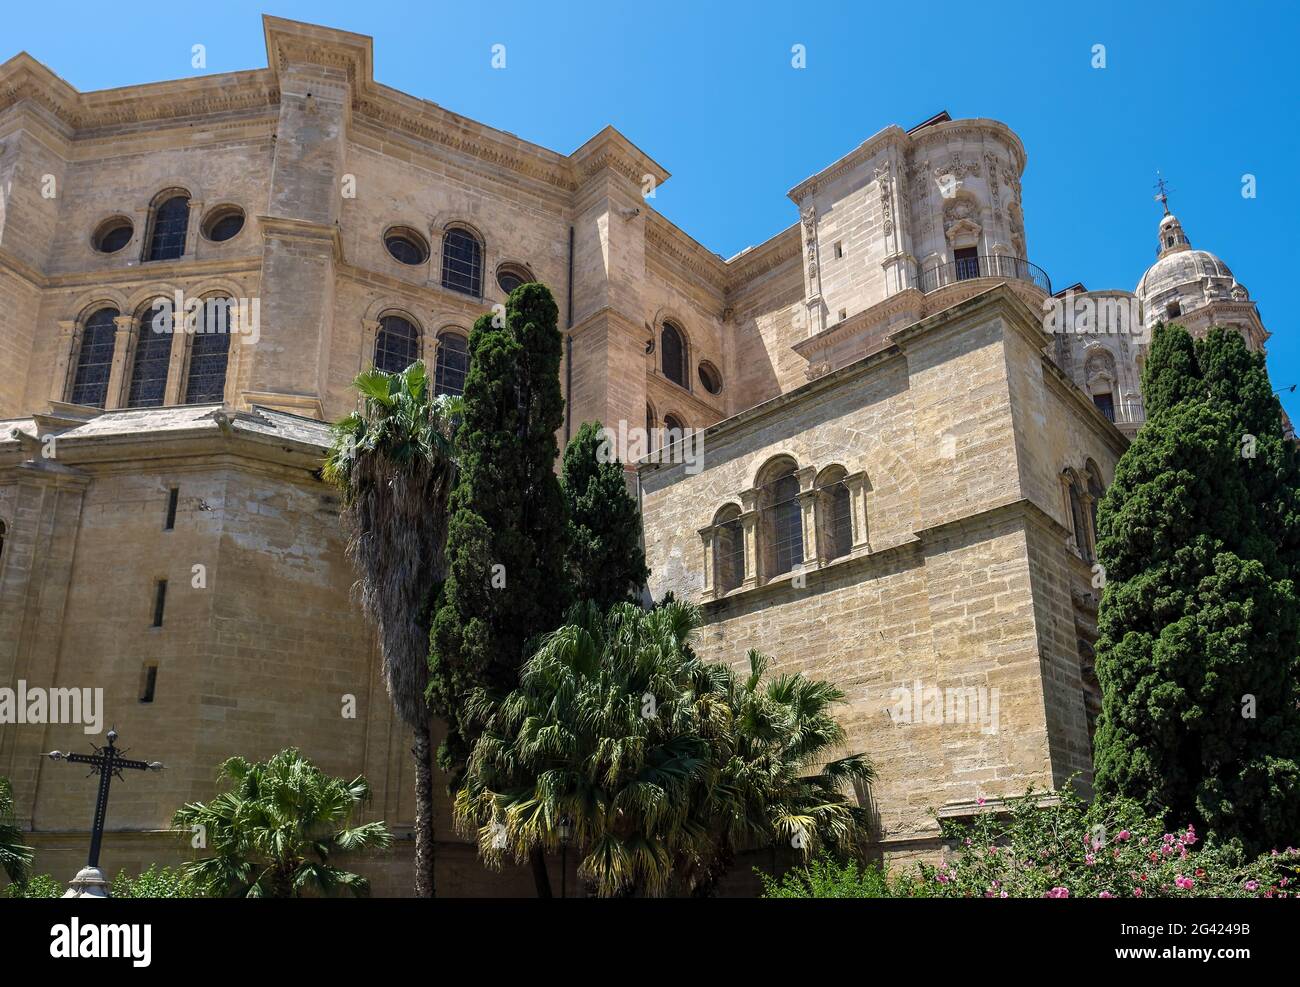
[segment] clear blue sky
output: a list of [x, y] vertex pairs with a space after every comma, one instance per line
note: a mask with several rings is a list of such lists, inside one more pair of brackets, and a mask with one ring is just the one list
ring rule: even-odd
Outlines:
[[[1132, 289], [1153, 258], [1159, 209], [1151, 188], [1158, 168], [1172, 185], [1170, 200], [1194, 245], [1219, 253], [1255, 298], [1270, 331], [1270, 368], [1276, 388], [1300, 382], [1300, 331], [1290, 303], [1297, 284], [1300, 201], [1297, 196], [1300, 11], [1294, 3], [1107, 2], [881, 3], [791, 2], [455, 2], [175, 2], [9, 3], [0, 28], [0, 60], [25, 49], [82, 91], [265, 66], [262, 12], [372, 35], [378, 81], [566, 153], [611, 123], [673, 174], [657, 194], [655, 207], [704, 244], [726, 256], [770, 236], [797, 218], [784, 192], [892, 122], [908, 127], [937, 112], [1001, 119], [1019, 134], [1028, 151], [1024, 196], [1029, 258], [1047, 271], [1055, 284]], [[206, 44], [207, 69], [191, 69], [191, 45]], [[491, 69], [491, 45], [506, 44], [507, 69]], [[807, 68], [791, 68], [793, 44], [806, 45]], [[1292, 418], [1300, 422], [1300, 391], [1282, 398]], [[1242, 198], [1242, 175], [1256, 175], [1257, 198]], [[1091, 67], [1095, 44], [1105, 45], [1106, 68]]]

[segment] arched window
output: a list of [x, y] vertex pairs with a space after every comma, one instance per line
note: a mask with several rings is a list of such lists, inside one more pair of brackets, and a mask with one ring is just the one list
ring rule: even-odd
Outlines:
[[1067, 489], [1071, 524], [1076, 547], [1082, 557], [1087, 561], [1092, 561], [1089, 545], [1086, 516], [1083, 508], [1082, 487], [1076, 473], [1070, 468], [1063, 474], [1062, 479]]
[[663, 374], [671, 381], [681, 386], [686, 387], [685, 347], [681, 331], [670, 322], [665, 322], [661, 332], [661, 354]]
[[396, 373], [404, 370], [419, 358], [420, 350], [420, 340], [419, 331], [415, 325], [403, 317], [389, 314], [380, 320], [380, 327], [376, 337], [374, 363], [376, 369], [389, 373]]
[[200, 314], [200, 323], [195, 329], [190, 349], [184, 404], [218, 403], [223, 401], [230, 339], [229, 312], [232, 299], [213, 298], [206, 301]]
[[739, 587], [744, 581], [744, 552], [743, 533], [739, 507], [728, 505], [720, 510], [714, 519], [715, 529], [713, 544], [714, 585], [718, 594], [726, 593]]
[[438, 336], [435, 375], [435, 395], [445, 394], [456, 395], [463, 395], [469, 360], [466, 337], [458, 333], [444, 332]]
[[180, 258], [184, 252], [189, 214], [189, 197], [180, 192], [167, 198], [155, 208], [151, 231], [144, 258], [147, 261], [169, 260]]
[[666, 448], [681, 441], [684, 437], [686, 428], [683, 422], [676, 416], [672, 414], [666, 414], [664, 421], [664, 428], [662, 445]]
[[1090, 459], [1086, 465], [1087, 485], [1090, 502], [1089, 506], [1091, 523], [1092, 555], [1096, 556], [1096, 542], [1099, 536], [1098, 519], [1098, 512], [1099, 504], [1105, 492], [1099, 468]]
[[768, 472], [762, 487], [764, 534], [767, 545], [767, 574], [769, 578], [791, 571], [803, 563], [803, 537], [802, 510], [799, 501], [800, 486], [793, 460], [783, 460]]
[[445, 232], [443, 244], [442, 287], [477, 297], [482, 295], [482, 245], [471, 232], [459, 228], [453, 228]]
[[74, 404], [103, 408], [105, 404], [114, 353], [116, 334], [115, 320], [120, 313], [114, 308], [101, 308], [85, 320], [82, 330], [74, 379], [69, 400]]
[[846, 556], [851, 553], [853, 540], [850, 490], [845, 480], [846, 472], [842, 467], [834, 466], [825, 470], [819, 479], [818, 488], [820, 500], [818, 507], [822, 519], [823, 547], [825, 558], [829, 560]]
[[0, 520], [0, 563], [3, 563], [5, 538], [7, 533], [7, 528], [6, 523], [2, 520]]
[[652, 436], [656, 427], [656, 417], [653, 407], [647, 402], [646, 409], [646, 426], [647, 436]]
[[161, 308], [152, 303], [139, 311], [137, 318], [137, 338], [134, 350], [127, 402], [127, 407], [158, 407], [164, 403], [173, 336], [171, 320], [172, 301], [160, 298]]

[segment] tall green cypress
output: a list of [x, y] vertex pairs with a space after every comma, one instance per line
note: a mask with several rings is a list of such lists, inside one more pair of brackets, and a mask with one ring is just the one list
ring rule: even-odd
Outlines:
[[478, 318], [469, 337], [470, 365], [465, 385], [463, 417], [456, 436], [460, 473], [451, 499], [447, 554], [447, 579], [439, 589], [430, 638], [430, 706], [448, 724], [448, 737], [439, 750], [440, 766], [458, 775], [476, 731], [475, 704], [514, 689], [530, 640], [560, 625], [571, 597], [566, 558], [566, 505], [553, 467], [558, 454], [556, 434], [563, 422], [563, 398], [558, 381], [563, 341], [557, 327], [557, 307], [547, 287], [531, 282], [515, 289], [508, 298], [503, 325], [494, 325], [492, 314]]
[[[1219, 838], [1240, 840], [1252, 851], [1295, 841], [1300, 834], [1300, 716], [1296, 674], [1300, 635], [1300, 606], [1290, 570], [1271, 537], [1288, 524], [1285, 505], [1295, 502], [1294, 478], [1271, 464], [1242, 454], [1252, 448], [1243, 435], [1281, 437], [1275, 401], [1270, 419], [1260, 398], [1261, 384], [1271, 399], [1261, 360], [1242, 359], [1235, 333], [1214, 332], [1198, 349], [1181, 326], [1158, 328], [1144, 374], [1149, 419], [1116, 466], [1115, 478], [1100, 507], [1098, 553], [1107, 576], [1098, 618], [1097, 670], [1104, 701], [1093, 748], [1098, 793], [1133, 797], [1172, 824], [1193, 820]], [[1265, 445], [1277, 463], [1286, 463], [1287, 452], [1271, 440]], [[1258, 432], [1243, 432], [1246, 421]]]
[[636, 600], [649, 574], [641, 544], [641, 521], [638, 505], [629, 493], [624, 468], [618, 461], [601, 462], [602, 432], [599, 422], [585, 422], [566, 447], [562, 464], [561, 481], [569, 516], [569, 563], [576, 599], [594, 601], [602, 613], [615, 603]]

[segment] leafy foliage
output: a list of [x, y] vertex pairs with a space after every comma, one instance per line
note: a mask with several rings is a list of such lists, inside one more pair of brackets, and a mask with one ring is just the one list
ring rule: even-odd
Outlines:
[[555, 301], [544, 285], [528, 282], [509, 294], [503, 325], [494, 325], [494, 314], [476, 321], [469, 338], [471, 360], [464, 393], [463, 419], [455, 441], [460, 473], [452, 498], [447, 551], [448, 571], [428, 644], [431, 667], [429, 694], [434, 711], [448, 723], [448, 737], [438, 754], [445, 770], [459, 772], [474, 737], [474, 724], [465, 717], [468, 695], [479, 690], [499, 697], [514, 688], [531, 639], [558, 626], [571, 597], [566, 560], [566, 521], [564, 499], [553, 467], [558, 454], [555, 434], [564, 420], [559, 380], [561, 345]]
[[939, 897], [1294, 897], [1300, 875], [1300, 851], [1293, 848], [1248, 860], [1237, 845], [1203, 846], [1194, 826], [1166, 832], [1160, 818], [1148, 815], [1137, 802], [1127, 799], [1096, 799], [1090, 807], [1068, 785], [1054, 793], [1033, 793], [1008, 800], [1004, 812], [987, 811], [970, 822], [940, 821], [943, 835], [957, 846], [956, 853], [945, 864], [919, 866], [927, 893]]
[[864, 863], [851, 859], [840, 861], [826, 854], [819, 854], [810, 864], [790, 869], [778, 880], [760, 870], [755, 869], [763, 885], [762, 898], [794, 898], [798, 899], [821, 898], [886, 898], [931, 896], [923, 882], [904, 874], [891, 874], [880, 863]]
[[204, 895], [219, 897], [300, 897], [305, 894], [330, 895], [345, 890], [358, 897], [368, 895], [369, 885], [364, 877], [330, 865], [331, 858], [338, 853], [356, 853], [390, 846], [392, 837], [382, 822], [348, 825], [353, 811], [370, 798], [368, 781], [360, 776], [349, 781], [325, 775], [293, 747], [273, 755], [268, 761], [253, 763], [241, 757], [232, 757], [221, 764], [218, 776], [230, 782], [231, 788], [207, 803], [188, 803], [175, 813], [172, 826], [188, 839], [196, 830], [205, 836], [207, 855], [184, 866], [184, 873]]
[[429, 682], [428, 649], [433, 588], [444, 578], [448, 499], [456, 477], [452, 438], [462, 404], [459, 398], [434, 395], [424, 363], [417, 361], [401, 372], [391, 374], [371, 368], [353, 381], [363, 401], [360, 409], [333, 426], [335, 440], [322, 473], [340, 489], [343, 503], [341, 519], [348, 536], [347, 552], [357, 572], [362, 607], [377, 629], [386, 689], [398, 716], [414, 731], [415, 790], [415, 889], [418, 897], [432, 896], [434, 889], [432, 772], [430, 718], [426, 692]]
[[8, 778], [0, 777], [0, 865], [11, 882], [20, 883], [26, 878], [33, 856], [33, 849], [24, 843], [22, 829], [17, 825], [11, 783]]
[[1300, 607], [1295, 580], [1300, 531], [1294, 450], [1282, 439], [1280, 410], [1269, 389], [1261, 356], [1248, 354], [1236, 332], [1215, 329], [1197, 350], [1201, 362], [1187, 363], [1194, 346], [1181, 326], [1159, 327], [1143, 385], [1157, 385], [1154, 413], [1116, 466], [1114, 482], [1100, 505], [1098, 550], [1107, 577], [1098, 616], [1097, 673], [1104, 694], [1094, 751], [1098, 792], [1137, 800], [1149, 814], [1193, 822], [1215, 837], [1240, 839], [1248, 852], [1257, 852], [1300, 836]]
[[113, 880], [111, 886], [111, 896], [118, 898], [153, 899], [192, 898], [203, 896], [190, 877], [181, 868], [159, 867], [155, 863], [136, 877], [131, 877], [124, 871], [120, 871]]
[[447, 504], [455, 477], [452, 443], [453, 424], [462, 404], [456, 397], [434, 396], [425, 366], [419, 360], [397, 374], [371, 368], [353, 381], [362, 399], [362, 407], [333, 426], [335, 440], [323, 469], [324, 477], [340, 489], [343, 503], [342, 519], [349, 535], [348, 554], [360, 576], [359, 587], [362, 606], [378, 629], [387, 689], [402, 720], [412, 727], [428, 722], [428, 710], [424, 695], [428, 677], [429, 589], [443, 577]]
[[641, 521], [638, 506], [628, 491], [625, 472], [620, 462], [599, 462], [598, 451], [601, 445], [601, 426], [597, 421], [582, 424], [564, 451], [561, 478], [569, 518], [568, 535], [569, 565], [576, 599], [592, 601], [602, 612], [616, 603], [636, 600], [649, 574], [641, 544]]
[[22, 898], [61, 898], [66, 890], [65, 886], [49, 874], [31, 875], [23, 881], [11, 884], [3, 890], [0, 894], [11, 899]]
[[564, 820], [580, 853], [579, 875], [601, 896], [709, 894], [740, 850], [770, 846], [776, 840], [810, 854], [823, 847], [852, 852], [858, 848], [867, 824], [865, 811], [845, 797], [845, 786], [872, 778], [872, 768], [861, 754], [829, 761], [827, 754], [844, 743], [844, 733], [829, 711], [844, 698], [831, 684], [789, 674], [765, 681], [769, 659], [751, 651], [747, 674], [699, 660], [688, 642], [701, 617], [693, 606], [671, 601], [646, 612], [631, 604], [617, 604], [605, 616], [590, 602], [577, 605], [522, 669], [519, 688], [498, 705], [477, 701], [471, 711], [482, 724], [455, 807], [458, 827], [477, 835], [481, 857], [494, 867], [510, 856], [522, 861], [537, 849], [559, 850]]

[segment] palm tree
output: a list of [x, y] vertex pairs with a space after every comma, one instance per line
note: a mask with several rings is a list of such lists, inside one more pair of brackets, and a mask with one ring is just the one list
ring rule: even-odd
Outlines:
[[15, 884], [20, 884], [26, 880], [33, 857], [33, 849], [24, 844], [22, 831], [16, 822], [12, 787], [9, 779], [0, 777], [0, 864], [9, 880]]
[[521, 862], [533, 851], [558, 849], [565, 831], [581, 850], [579, 873], [600, 896], [709, 893], [738, 852], [787, 840], [806, 857], [820, 847], [855, 849], [867, 825], [866, 813], [843, 793], [846, 783], [870, 781], [873, 771], [862, 754], [825, 762], [828, 751], [843, 744], [844, 734], [827, 710], [844, 697], [834, 687], [793, 674], [762, 685], [767, 660], [751, 652], [749, 675], [741, 680], [728, 666], [701, 662], [688, 642], [701, 620], [697, 608], [674, 601], [647, 612], [622, 603], [603, 615], [590, 603], [580, 604], [522, 668], [520, 686], [495, 707], [483, 696], [471, 697], [472, 713], [483, 725], [455, 804], [457, 827], [477, 835], [481, 857], [496, 866], [508, 855]]
[[208, 855], [184, 865], [185, 875], [207, 895], [230, 897], [300, 897], [304, 894], [329, 895], [345, 890], [360, 898], [369, 894], [369, 882], [359, 875], [330, 865], [330, 858], [337, 853], [353, 853], [389, 847], [392, 837], [381, 821], [348, 826], [352, 812], [370, 798], [370, 788], [364, 776], [349, 780], [327, 776], [292, 747], [259, 764], [234, 756], [221, 764], [218, 776], [232, 782], [232, 788], [206, 803], [188, 803], [175, 813], [172, 826], [187, 837], [201, 832]]
[[437, 585], [444, 579], [447, 526], [447, 502], [456, 477], [451, 438], [462, 405], [457, 397], [434, 396], [424, 363], [419, 360], [400, 373], [391, 374], [370, 368], [353, 382], [362, 397], [362, 407], [334, 426], [335, 440], [322, 473], [342, 491], [342, 521], [348, 534], [347, 552], [359, 575], [358, 586], [362, 609], [376, 625], [386, 688], [397, 715], [414, 733], [412, 752], [415, 762], [415, 894], [422, 897], [434, 896], [433, 798], [431, 720], [426, 698], [431, 608]]

